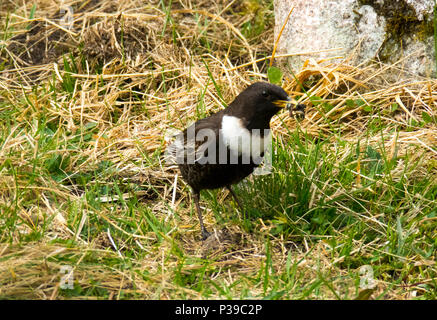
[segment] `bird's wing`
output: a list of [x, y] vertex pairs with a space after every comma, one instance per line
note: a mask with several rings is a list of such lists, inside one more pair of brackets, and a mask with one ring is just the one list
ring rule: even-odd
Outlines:
[[196, 162], [205, 163], [208, 156], [214, 156], [209, 151], [213, 149], [215, 153], [219, 137], [219, 127], [211, 126], [211, 121], [207, 121], [207, 117], [196, 122], [180, 133], [174, 136], [174, 141], [167, 147], [165, 160], [169, 164], [188, 164]]

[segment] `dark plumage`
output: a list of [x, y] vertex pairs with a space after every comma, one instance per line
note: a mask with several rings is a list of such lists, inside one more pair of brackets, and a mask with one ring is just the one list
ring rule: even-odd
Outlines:
[[[237, 183], [252, 173], [259, 164], [264, 154], [265, 144], [259, 154], [248, 152], [251, 141], [264, 143], [265, 134], [270, 134], [270, 119], [290, 100], [286, 92], [279, 86], [263, 82], [258, 82], [251, 85], [238, 95], [228, 107], [206, 118], [199, 120], [182, 132], [177, 138], [179, 142], [179, 150], [178, 163], [183, 179], [191, 186], [202, 233], [204, 239], [210, 236], [203, 224], [201, 210], [199, 205], [200, 191], [204, 189], [213, 189], [227, 187], [241, 209], [241, 205], [230, 185]], [[233, 142], [233, 136], [241, 136], [242, 144], [238, 145]], [[238, 160], [230, 164], [231, 156]], [[207, 137], [203, 137], [202, 132], [208, 133]]]

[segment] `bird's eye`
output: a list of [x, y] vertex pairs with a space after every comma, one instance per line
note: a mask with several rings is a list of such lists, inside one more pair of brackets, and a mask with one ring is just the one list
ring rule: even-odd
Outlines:
[[268, 92], [264, 90], [265, 91], [262, 91], [263, 98], [264, 97], [268, 97], [269, 95], [269, 93]]

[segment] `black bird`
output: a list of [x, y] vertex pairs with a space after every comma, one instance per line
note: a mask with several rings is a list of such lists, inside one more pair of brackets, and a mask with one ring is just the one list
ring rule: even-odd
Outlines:
[[194, 123], [177, 136], [175, 142], [169, 147], [174, 149], [170, 153], [176, 153], [176, 160], [184, 180], [191, 186], [202, 235], [204, 240], [210, 235], [204, 226], [199, 201], [201, 190], [206, 189], [227, 188], [241, 209], [241, 204], [231, 186], [249, 175], [261, 164], [270, 134], [270, 120], [282, 108], [290, 105], [291, 100], [281, 87], [264, 82], [258, 82], [251, 85], [238, 95], [232, 103], [226, 108]]

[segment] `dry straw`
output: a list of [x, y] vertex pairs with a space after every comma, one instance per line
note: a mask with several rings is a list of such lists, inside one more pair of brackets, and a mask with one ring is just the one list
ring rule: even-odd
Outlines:
[[[93, 169], [103, 160], [113, 163], [116, 175], [159, 191], [161, 196], [150, 206], [157, 217], [166, 218], [182, 231], [196, 224], [188, 215], [180, 214], [178, 223], [172, 220], [172, 209], [187, 200], [179, 190], [184, 187], [175, 177], [176, 169], [167, 167], [163, 161], [151, 165], [146, 159], [150, 155], [165, 148], [165, 137], [169, 130], [183, 128], [200, 114], [206, 115], [222, 108], [219, 93], [228, 103], [249, 83], [266, 79], [267, 61], [290, 56], [272, 53], [274, 39], [271, 30], [248, 40], [240, 30], [251, 17], [234, 13], [239, 2], [233, 1], [224, 6], [221, 1], [174, 1], [170, 12], [159, 5], [160, 1], [63, 1], [76, 8], [73, 27], [69, 29], [56, 23], [60, 12], [50, 1], [37, 1], [36, 16], [45, 18], [27, 19], [31, 3], [21, 6], [1, 3], [16, 9], [14, 14], [9, 16], [14, 27], [14, 36], [2, 42], [2, 57], [8, 66], [0, 72], [0, 86], [5, 103], [0, 104], [0, 113], [12, 105], [23, 105], [21, 100], [25, 92], [30, 106], [23, 109], [19, 121], [36, 131], [36, 124], [31, 122], [43, 113], [48, 120], [59, 124], [73, 134], [94, 122], [98, 132], [80, 154], [72, 154], [67, 172], [78, 173]], [[433, 79], [412, 77], [398, 67], [403, 62], [390, 66], [379, 63], [356, 66], [309, 59], [302, 69], [285, 78], [283, 88], [308, 106], [306, 119], [300, 124], [302, 130], [319, 137], [334, 137], [332, 123], [342, 124], [342, 138], [354, 142], [363, 137], [370, 122], [376, 117], [380, 118], [386, 129], [370, 138], [369, 143], [382, 144], [393, 154], [395, 142], [400, 154], [413, 145], [424, 151], [424, 158], [437, 160], [437, 136], [435, 124], [417, 125], [424, 113], [437, 117], [437, 81]], [[111, 248], [103, 233], [104, 245], [97, 239], [93, 242], [83, 242], [83, 248], [70, 249], [47, 244], [50, 238], [34, 244], [26, 244], [21, 250], [4, 244], [0, 249], [0, 278], [14, 278], [13, 282], [1, 286], [0, 294], [45, 299], [58, 297], [57, 275], [46, 271], [59, 269], [59, 264], [47, 262], [47, 256], [63, 254], [85, 255], [88, 249], [103, 255], [112, 254], [98, 247]], [[76, 280], [86, 286], [83, 275], [90, 274], [112, 293], [133, 290], [129, 283], [135, 282], [137, 291], [150, 298], [168, 298], [175, 286], [167, 280], [173, 276], [169, 274], [178, 263], [169, 260], [159, 276], [152, 271], [162, 267], [163, 257], [168, 255], [172, 247], [170, 240], [149, 256], [149, 261], [135, 261], [136, 267], [153, 275], [149, 280], [162, 283], [160, 297], [149, 288], [149, 284], [136, 274], [108, 269], [96, 270], [77, 263]], [[45, 210], [60, 217], [54, 223], [49, 237], [71, 238], [78, 233], [68, 229], [65, 222], [68, 212], [62, 211], [63, 203], [71, 201], [84, 204], [84, 210], [97, 215], [119, 231], [135, 239], [143, 249], [152, 250], [144, 243], [156, 238], [156, 234], [140, 234], [124, 231], [106, 210], [96, 211], [85, 203], [75, 187], [37, 178], [37, 182], [29, 188], [34, 197], [49, 197], [54, 192], [58, 197], [57, 205], [45, 200], [32, 210], [20, 204], [25, 198], [17, 201], [23, 216], [39, 216]], [[38, 143], [33, 132], [16, 135], [21, 125], [17, 124], [4, 139], [0, 153], [0, 164], [7, 159], [17, 166], [30, 169]], [[217, 263], [238, 265], [240, 274], [253, 274], [265, 252], [265, 243], [246, 234], [250, 248], [236, 247]], [[309, 278], [317, 273], [311, 267], [315, 260], [329, 268], [334, 268], [322, 241], [313, 249], [311, 258], [306, 255], [310, 248], [296, 248], [296, 257], [305, 257], [302, 268]], [[12, 176], [0, 170], [0, 202], [8, 203], [17, 190]], [[274, 238], [273, 255], [276, 269], [283, 268], [286, 262], [287, 248], [292, 242]], [[273, 122], [274, 137], [286, 140], [288, 132], [284, 126], [291, 128], [296, 126], [295, 120], [280, 114]], [[204, 248], [190, 236], [181, 240], [186, 251], [198, 256], [220, 250], [220, 246]], [[51, 84], [57, 88], [56, 100], [48, 93], [36, 96], [31, 92], [34, 86], [49, 89]], [[77, 57], [75, 69], [66, 70], [64, 61], [71, 62], [68, 51]], [[70, 92], [62, 91], [62, 84], [68, 77], [75, 80]], [[184, 289], [181, 297], [200, 298], [195, 290]], [[318, 97], [330, 106], [328, 111], [322, 105], [310, 101], [309, 96]], [[123, 255], [123, 242], [109, 238], [118, 245], [117, 254]], [[199, 42], [212, 48], [209, 53], [197, 48]], [[304, 93], [300, 84], [312, 83]], [[347, 100], [362, 101], [359, 105], [347, 104]], [[214, 277], [236, 277], [218, 272]], [[373, 245], [356, 243], [362, 250]], [[67, 155], [69, 150], [60, 149], [55, 151]], [[356, 174], [359, 183], [360, 167], [358, 162]], [[400, 108], [391, 113], [394, 103]], [[7, 11], [1, 9], [3, 20]], [[344, 272], [338, 268], [331, 272]]]

